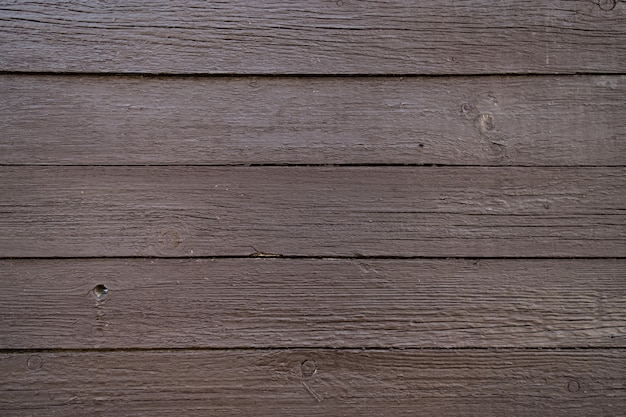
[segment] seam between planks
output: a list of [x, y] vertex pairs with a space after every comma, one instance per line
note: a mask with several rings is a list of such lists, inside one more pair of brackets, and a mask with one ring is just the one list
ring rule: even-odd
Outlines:
[[157, 78], [266, 78], [270, 79], [287, 78], [344, 78], [348, 79], [353, 78], [435, 78], [439, 79], [444, 78], [456, 79], [461, 78], [523, 77], [554, 77], [603, 76], [624, 76], [626, 72], [540, 72], [518, 73], [514, 72], [492, 73], [466, 73], [462, 74], [448, 73], [433, 74], [407, 73], [401, 74], [359, 73], [256, 73], [223, 72], [217, 73], [160, 73], [138, 72], [89, 72], [35, 71], [6, 71], [0, 71], [0, 76], [11, 75], [28, 77], [35, 76], [78, 77], [86, 76], [97, 77]]
[[102, 259], [111, 260], [115, 259], [122, 260], [145, 259], [184, 259], [188, 260], [199, 259], [271, 259], [294, 260], [408, 260], [445, 260], [449, 259], [460, 260], [548, 260], [552, 259], [563, 260], [571, 259], [574, 260], [617, 260], [626, 259], [626, 256], [617, 257], [613, 256], [516, 256], [486, 256], [482, 257], [470, 256], [398, 256], [382, 255], [378, 256], [374, 255], [370, 256], [362, 255], [345, 256], [303, 255], [290, 255], [255, 253], [247, 255], [200, 255], [178, 256], [67, 256], [27, 256], [23, 257], [15, 256], [0, 256], [0, 260], [93, 260]]
[[268, 346], [253, 347], [247, 346], [212, 347], [184, 347], [150, 348], [131, 347], [117, 348], [52, 348], [0, 349], [0, 354], [54, 353], [84, 353], [159, 352], [209, 352], [232, 351], [325, 351], [333, 352], [337, 351], [380, 352], [439, 352], [462, 351], [491, 352], [560, 352], [625, 350], [626, 346], [613, 346], [609, 347], [591, 346], [537, 347], [502, 346], [498, 347], [474, 347], [470, 346], [454, 347], [364, 347], [329, 347], [321, 346], [317, 347], [303, 346]]
[[439, 167], [452, 168], [474, 168], [478, 167], [491, 168], [553, 168], [557, 169], [586, 168], [621, 168], [626, 167], [626, 164], [608, 164], [604, 165], [590, 164], [564, 165], [547, 165], [509, 164], [505, 165], [489, 164], [462, 164], [398, 163], [331, 163], [327, 164], [321, 163], [317, 164], [303, 163], [230, 163], [213, 164], [209, 163], [205, 164], [178, 164], [174, 163], [160, 164], [72, 164], [46, 163], [0, 163], [0, 167], [59, 167], [70, 168], [93, 167], [122, 167], [137, 168], [144, 167], [148, 168], [153, 167], [246, 167], [254, 168], [259, 167], [283, 167], [305, 168], [309, 167], [314, 168], [351, 168], [355, 167], [359, 168], [376, 167], [420, 167], [435, 168]]

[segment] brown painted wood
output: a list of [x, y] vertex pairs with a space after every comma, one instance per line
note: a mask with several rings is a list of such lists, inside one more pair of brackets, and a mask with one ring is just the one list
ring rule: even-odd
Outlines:
[[[626, 345], [626, 287], [626, 260], [357, 260], [256, 258], [252, 259], [126, 259], [0, 260], [0, 349], [112, 348], [353, 347], [449, 348], [454, 347], [620, 347]], [[96, 298], [98, 284], [106, 286], [108, 293]]]
[[424, 2], [331, 0], [293, 1], [169, 2], [0, 0], [0, 387], [0, 416], [332, 415], [615, 416], [626, 410], [626, 121], [626, 31], [626, 2], [613, 0]]
[[164, 0], [151, 2], [149, 8], [141, 1], [96, 2], [85, 0], [58, 2], [4, 0], [0, 4], [0, 71], [170, 73], [409, 74], [430, 74], [624, 72], [626, 60], [626, 6], [623, 1], [551, 0], [542, 2], [509, 0], [503, 1], [474, 0], [461, 3], [451, 0], [433, 2], [328, 0], [250, 2], [246, 0], [219, 3], [189, 0], [174, 3]]
[[383, 416], [412, 415], [481, 416], [618, 416], [626, 409], [626, 353], [622, 348], [613, 350], [558, 351], [354, 351], [300, 350], [266, 351], [251, 350], [213, 351], [11, 353], [0, 355], [0, 412], [5, 416], [48, 416], [53, 412], [69, 417], [91, 415], [144, 416], [269, 415], [362, 415]]
[[2, 216], [0, 223], [0, 253], [6, 257], [145, 256], [246, 256], [258, 252], [289, 256], [586, 257], [623, 257], [626, 252], [626, 168], [382, 167], [93, 167], [1, 167], [0, 172]]
[[100, 165], [277, 163], [281, 164], [376, 163], [489, 165], [626, 165], [626, 76], [543, 77], [365, 78], [269, 78], [261, 77], [173, 78], [18, 76], [0, 75], [0, 125], [4, 129], [0, 139], [0, 164], [59, 164]]

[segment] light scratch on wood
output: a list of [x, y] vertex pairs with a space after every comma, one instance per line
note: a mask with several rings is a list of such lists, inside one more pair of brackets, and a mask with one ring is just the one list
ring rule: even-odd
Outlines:
[[311, 388], [303, 381], [302, 380], [302, 384], [307, 391], [317, 402], [321, 402], [323, 398]]

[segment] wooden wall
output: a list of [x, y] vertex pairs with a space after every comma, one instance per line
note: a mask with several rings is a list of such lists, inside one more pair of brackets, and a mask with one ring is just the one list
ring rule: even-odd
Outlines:
[[614, 0], [323, 1], [54, 1], [0, 0], [0, 416], [414, 415], [439, 416], [619, 416], [626, 410], [626, 2]]

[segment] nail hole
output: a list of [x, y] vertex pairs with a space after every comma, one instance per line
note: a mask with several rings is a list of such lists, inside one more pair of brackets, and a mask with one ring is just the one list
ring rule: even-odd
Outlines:
[[108, 294], [109, 290], [105, 285], [99, 284], [94, 287], [92, 291], [94, 295], [97, 300], [104, 300]]
[[302, 362], [301, 367], [302, 377], [305, 378], [309, 378], [313, 376], [317, 371], [317, 367], [316, 363], [312, 360], [306, 360]]

